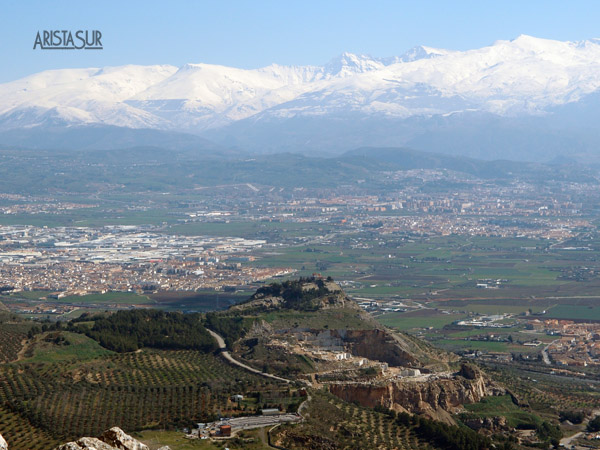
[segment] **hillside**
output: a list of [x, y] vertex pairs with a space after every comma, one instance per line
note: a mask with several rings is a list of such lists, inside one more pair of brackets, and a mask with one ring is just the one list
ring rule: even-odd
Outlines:
[[[145, 310], [136, 310], [85, 316], [65, 324], [22, 321], [0, 322], [0, 351], [5, 361], [0, 366], [0, 432], [12, 450], [49, 450], [67, 441], [91, 442], [105, 430], [118, 425], [143, 443], [147, 437], [159, 447], [168, 443], [175, 450], [188, 448], [180, 429], [198, 422], [210, 422], [224, 416], [256, 415], [261, 409], [275, 408], [292, 414], [300, 409], [303, 419], [300, 424], [280, 427], [268, 437], [264, 432], [245, 434], [226, 443], [230, 449], [242, 448], [251, 441], [256, 449], [267, 447], [266, 440], [288, 448], [320, 448], [359, 449], [368, 444], [382, 450], [401, 448], [434, 448], [481, 449], [489, 447], [489, 439], [481, 435], [492, 431], [501, 433], [501, 440], [513, 433], [515, 426], [534, 427], [547, 441], [559, 431], [531, 411], [524, 411], [516, 397], [476, 367], [458, 360], [456, 356], [436, 349], [416, 338], [389, 330], [370, 317], [330, 278], [310, 277], [262, 286], [247, 300], [224, 311], [204, 315]], [[206, 329], [222, 334], [232, 357], [223, 355]], [[494, 413], [498, 404], [507, 412], [507, 420], [497, 419]], [[484, 430], [478, 434], [463, 426], [466, 422]], [[208, 440], [202, 449], [218, 448], [221, 444]], [[243, 401], [233, 401], [233, 395], [243, 395]]]
[[[503, 183], [516, 179], [537, 183], [549, 180], [594, 181], [597, 170], [589, 165], [524, 163], [504, 160], [488, 161], [479, 159], [433, 153], [398, 147], [379, 148], [371, 147], [357, 149], [336, 157], [311, 157], [295, 154], [280, 154], [275, 157], [261, 155], [210, 154], [197, 149], [167, 151], [158, 147], [138, 147], [103, 151], [79, 150], [44, 151], [15, 149], [0, 149], [0, 157], [4, 163], [0, 167], [0, 190], [9, 193], [75, 192], [82, 193], [95, 193], [100, 187], [121, 192], [159, 192], [180, 191], [208, 186], [254, 184], [260, 187], [271, 186], [286, 188], [326, 188], [348, 186], [366, 190], [386, 190], [425, 184], [418, 173], [405, 173], [398, 179], [393, 172], [416, 170], [439, 170], [438, 178], [445, 182], [432, 183], [438, 189], [452, 189], [451, 184], [457, 177], [493, 180]], [[54, 176], [56, 172], [63, 173], [61, 177]]]
[[349, 352], [358, 357], [368, 358], [394, 366], [447, 367], [456, 357], [438, 351], [424, 343], [409, 336], [387, 330], [357, 306], [332, 279], [302, 278], [297, 280], [275, 283], [261, 288], [246, 302], [233, 306], [227, 311], [207, 314], [207, 327], [222, 334], [236, 355], [258, 368], [265, 368], [283, 375], [312, 374], [332, 368], [331, 362], [324, 358], [315, 357], [319, 349], [331, 357], [340, 352]]
[[356, 402], [369, 407], [384, 407], [399, 411], [407, 411], [454, 423], [451, 413], [462, 404], [476, 402], [488, 395], [503, 395], [505, 391], [480, 372], [463, 368], [458, 372], [458, 358], [454, 355], [437, 350], [420, 340], [385, 328], [360, 309], [333, 280], [313, 277], [273, 284], [261, 288], [246, 302], [233, 306], [227, 311], [208, 314], [206, 325], [224, 336], [237, 359], [260, 370], [289, 378], [305, 380], [314, 387], [323, 386], [347, 402]]

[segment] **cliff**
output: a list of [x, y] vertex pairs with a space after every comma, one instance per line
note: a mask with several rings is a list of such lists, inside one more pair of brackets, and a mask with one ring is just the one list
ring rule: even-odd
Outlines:
[[453, 421], [450, 414], [462, 405], [480, 401], [485, 396], [506, 394], [505, 390], [492, 382], [483, 374], [478, 371], [474, 372], [470, 369], [462, 369], [458, 374], [443, 376], [432, 376], [427, 379], [401, 379], [377, 383], [346, 383], [330, 384], [329, 388], [331, 393], [348, 402], [357, 402], [363, 406], [370, 407], [382, 406], [400, 412], [422, 414], [434, 419], [449, 422]]
[[437, 366], [446, 368], [446, 363], [458, 359], [454, 355], [437, 350], [423, 342], [406, 335], [379, 328], [363, 330], [332, 330], [332, 334], [340, 337], [349, 352], [353, 355], [387, 363], [394, 367], [427, 367], [433, 369]]

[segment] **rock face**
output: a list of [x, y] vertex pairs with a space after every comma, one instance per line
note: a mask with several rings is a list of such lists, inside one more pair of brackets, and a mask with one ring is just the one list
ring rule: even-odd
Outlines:
[[1, 434], [0, 436], [0, 450], [8, 450], [8, 445], [2, 436]]
[[[138, 441], [125, 433], [119, 427], [114, 427], [106, 431], [98, 438], [84, 437], [78, 440], [64, 444], [56, 448], [55, 450], [149, 450], [148, 446]], [[163, 447], [164, 450], [169, 450], [168, 447]]]
[[[271, 285], [258, 290], [248, 301], [237, 304], [230, 307], [230, 311], [245, 311], [253, 309], [269, 310], [278, 309], [295, 309], [299, 306], [298, 301], [310, 310], [330, 309], [341, 308], [349, 308], [361, 311], [357, 304], [354, 301], [347, 297], [339, 285], [332, 281], [327, 281], [319, 279], [299, 281], [294, 288], [300, 288], [302, 293], [307, 294], [307, 298], [302, 302], [302, 296], [297, 290], [292, 294], [290, 288], [285, 286], [278, 288]], [[320, 291], [322, 295], [316, 298], [312, 296], [310, 291]]]
[[410, 366], [417, 362], [416, 358], [408, 348], [399, 340], [394, 338], [391, 334], [379, 329], [372, 330], [335, 330], [334, 333], [340, 335], [343, 341], [347, 344], [351, 354], [379, 361], [385, 362], [392, 366]]
[[509, 429], [506, 418], [501, 416], [494, 417], [479, 417], [475, 418], [463, 419], [463, 422], [469, 427], [477, 431], [482, 429], [491, 432], [495, 432], [507, 430]]
[[451, 420], [448, 413], [465, 404], [478, 402], [485, 396], [505, 394], [505, 390], [495, 385], [478, 372], [473, 379], [466, 378], [459, 373], [454, 376], [440, 378], [425, 381], [417, 380], [400, 380], [381, 383], [349, 383], [331, 384], [329, 388], [333, 394], [348, 402], [356, 401], [360, 404], [367, 407], [382, 406], [396, 411], [422, 414], [438, 420]]

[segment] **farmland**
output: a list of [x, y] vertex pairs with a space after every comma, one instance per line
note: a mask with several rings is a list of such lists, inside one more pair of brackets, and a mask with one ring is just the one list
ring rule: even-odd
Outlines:
[[318, 441], [322, 446], [336, 444], [339, 449], [351, 449], [366, 448], [382, 450], [401, 449], [407, 450], [418, 449], [427, 450], [433, 448], [426, 440], [421, 439], [408, 427], [398, 426], [391, 417], [383, 413], [344, 402], [326, 392], [318, 392], [311, 403], [308, 412], [308, 420], [303, 424], [296, 426], [283, 425], [274, 431], [274, 440], [289, 449], [299, 450], [307, 443], [315, 445]]
[[[173, 351], [145, 350], [134, 353], [116, 354], [103, 349], [87, 337], [60, 331], [63, 340], [57, 339], [56, 331], [38, 335], [23, 359], [0, 367], [1, 386], [0, 399], [4, 437], [11, 442], [11, 449], [31, 448], [31, 442], [37, 442], [35, 449], [49, 449], [58, 442], [81, 436], [94, 436], [117, 423], [129, 430], [140, 430], [148, 428], [171, 428], [214, 418], [218, 414], [237, 414], [267, 405], [287, 405], [291, 400], [288, 388], [267, 381], [263, 378], [227, 364], [215, 355], [193, 351]], [[242, 393], [251, 398], [260, 398], [262, 403], [239, 406], [228, 399], [234, 393]], [[44, 439], [26, 440], [33, 436], [44, 436]]]

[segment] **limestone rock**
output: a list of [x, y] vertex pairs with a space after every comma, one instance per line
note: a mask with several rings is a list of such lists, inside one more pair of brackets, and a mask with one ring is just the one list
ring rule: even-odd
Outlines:
[[482, 429], [486, 430], [490, 432], [495, 432], [504, 431], [509, 429], [506, 418], [501, 416], [497, 416], [493, 417], [489, 417], [481, 418], [483, 417], [470, 418], [463, 421], [469, 427], [477, 431]]
[[124, 433], [119, 427], [114, 427], [109, 430], [105, 431], [99, 439], [111, 445], [115, 448], [121, 450], [149, 450], [148, 446], [139, 442], [130, 436]]
[[2, 436], [1, 434], [0, 436], [0, 450], [8, 450], [8, 445]]
[[[119, 427], [114, 427], [106, 431], [99, 438], [85, 437], [81, 438], [75, 441], [64, 444], [56, 448], [55, 450], [149, 450], [149, 448], [144, 444], [138, 441], [125, 433]], [[6, 450], [1, 447], [0, 445], [0, 450]], [[163, 450], [167, 450], [165, 447]]]
[[456, 376], [435, 377], [427, 381], [413, 381], [409, 380], [389, 381], [384, 381], [377, 383], [366, 383], [360, 382], [329, 385], [330, 392], [348, 402], [357, 402], [363, 406], [370, 407], [382, 406], [400, 412], [406, 412], [426, 415], [433, 419], [452, 423], [452, 413], [463, 404], [475, 403], [487, 396], [504, 395], [508, 392], [490, 380], [480, 371], [476, 372], [467, 369], [467, 375], [474, 376], [473, 380], [460, 375]]

